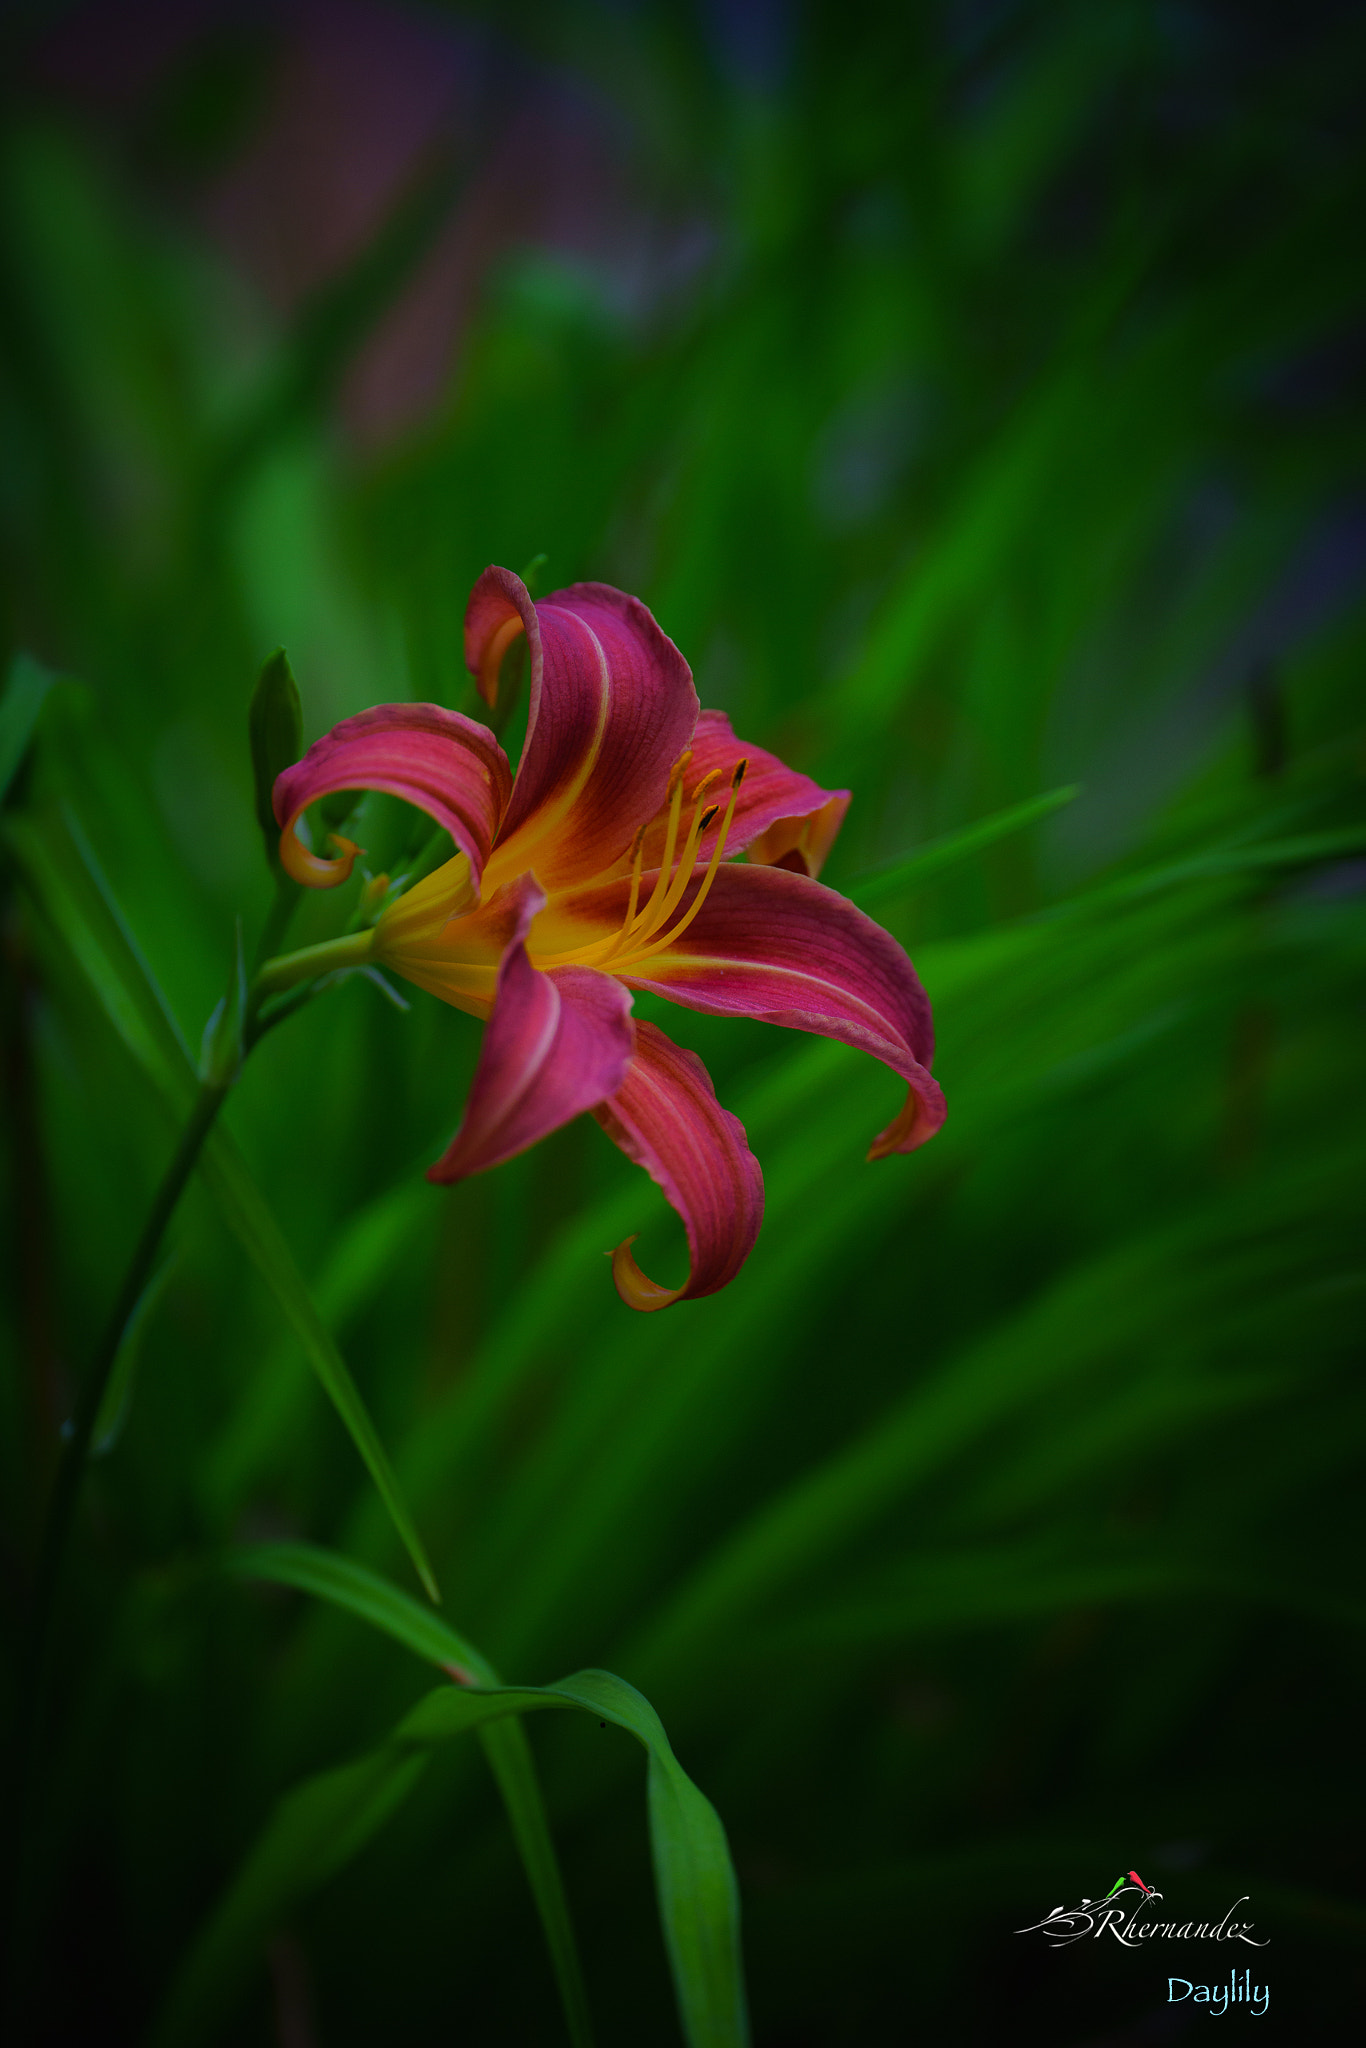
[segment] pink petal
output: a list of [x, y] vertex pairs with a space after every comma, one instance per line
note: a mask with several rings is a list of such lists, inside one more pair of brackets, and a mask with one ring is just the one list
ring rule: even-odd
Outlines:
[[332, 887], [348, 878], [356, 850], [353, 846], [341, 861], [327, 861], [306, 851], [294, 833], [299, 816], [310, 803], [340, 790], [383, 790], [418, 806], [449, 832], [457, 847], [468, 856], [476, 889], [510, 794], [511, 778], [503, 751], [487, 728], [432, 703], [380, 705], [339, 723], [311, 746], [303, 758], [278, 776], [273, 793], [275, 815], [282, 828], [281, 861], [295, 879], [312, 887]]
[[[943, 1095], [928, 1071], [934, 1048], [930, 1004], [905, 951], [892, 937], [846, 899], [806, 877], [778, 868], [722, 864], [697, 916], [674, 944], [633, 967], [624, 957], [620, 972], [632, 987], [650, 989], [687, 1007], [716, 1014], [740, 1015], [825, 1035], [868, 1051], [909, 1081], [909, 1095], [901, 1113], [874, 1141], [868, 1157], [912, 1150], [932, 1137], [945, 1119]], [[558, 910], [589, 933], [618, 928], [626, 912], [627, 884], [619, 878], [561, 900]], [[679, 915], [694, 901], [699, 883], [691, 883], [682, 898]], [[653, 878], [642, 879], [643, 901]]]
[[[849, 805], [850, 793], [827, 791], [768, 752], [735, 738], [727, 714], [704, 709], [697, 718], [684, 788], [690, 794], [713, 770], [718, 773], [707, 800], [719, 804], [723, 818], [734, 772], [742, 758], [747, 764], [726, 842], [727, 856], [748, 849], [750, 861], [784, 865], [815, 876], [827, 855]], [[669, 808], [666, 802], [648, 828], [644, 843], [644, 867], [657, 867], [663, 857]], [[709, 858], [721, 829], [721, 816], [700, 842], [700, 858]]]
[[545, 973], [532, 968], [525, 947], [526, 932], [546, 898], [534, 878], [521, 881], [518, 919], [499, 970], [495, 997], [462, 1124], [446, 1153], [428, 1172], [428, 1179], [444, 1184], [486, 1170], [518, 1154], [577, 1115], [596, 1106], [620, 1087], [631, 1060], [634, 1040], [630, 995], [623, 985], [589, 969], [564, 968]]
[[628, 1238], [613, 1254], [613, 1277], [624, 1302], [638, 1310], [651, 1311], [717, 1291], [735, 1277], [756, 1240], [763, 1213], [763, 1180], [739, 1120], [721, 1107], [703, 1063], [647, 1021], [636, 1025], [636, 1051], [622, 1086], [593, 1112], [607, 1133], [629, 1157], [647, 1170], [685, 1223], [690, 1253], [690, 1274], [684, 1286], [670, 1290], [648, 1279], [635, 1263]]
[[785, 816], [776, 820], [748, 845], [748, 858], [751, 863], [779, 867], [814, 878], [818, 876], [838, 834], [851, 799], [848, 791], [832, 794], [823, 805], [805, 814]]
[[519, 620], [527, 635], [530, 655], [530, 695], [527, 733], [508, 808], [500, 829], [496, 855], [500, 881], [532, 868], [548, 890], [585, 880], [608, 869], [664, 801], [671, 767], [689, 741], [697, 716], [697, 700], [687, 663], [639, 601], [603, 584], [577, 584], [533, 604], [521, 580], [504, 569], [490, 568], [478, 579], [466, 616], [466, 660], [484, 687], [499, 640]]

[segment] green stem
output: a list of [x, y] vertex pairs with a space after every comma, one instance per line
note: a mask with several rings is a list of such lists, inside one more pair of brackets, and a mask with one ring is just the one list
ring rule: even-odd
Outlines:
[[375, 935], [372, 927], [268, 960], [256, 976], [253, 993], [258, 996], [273, 993], [303, 981], [315, 979], [332, 972], [368, 963], [372, 955]]
[[256, 951], [255, 964], [257, 969], [274, 954], [282, 942], [302, 892], [302, 886], [280, 870], [277, 876], [276, 892], [262, 930]]
[[33, 1639], [33, 1683], [38, 1686], [55, 1597], [95, 1424], [127, 1324], [150, 1279], [163, 1235], [226, 1095], [228, 1087], [204, 1085], [200, 1091], [155, 1198], [107, 1324], [93, 1364], [80, 1393], [69, 1436], [65, 1441], [48, 1511], [35, 1588]]
[[28, 2040], [36, 1989], [32, 1958], [40, 1908], [31, 1880], [40, 1802], [37, 1759], [48, 1650], [60, 1581], [96, 1420], [130, 1319], [149, 1282], [164, 1233], [226, 1095], [228, 1087], [203, 1085], [156, 1195], [79, 1399], [69, 1435], [65, 1440], [47, 1511], [30, 1616], [27, 1659], [21, 1677], [16, 1751], [18, 1771], [9, 1927], [13, 1948], [7, 2007], [7, 2038]]

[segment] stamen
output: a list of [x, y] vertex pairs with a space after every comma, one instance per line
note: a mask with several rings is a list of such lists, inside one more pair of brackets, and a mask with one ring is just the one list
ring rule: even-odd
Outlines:
[[648, 828], [643, 825], [637, 833], [632, 850], [632, 869], [630, 891], [626, 916], [618, 932], [614, 934], [605, 951], [599, 954], [599, 948], [592, 948], [593, 957], [586, 964], [601, 965], [621, 949], [635, 921], [642, 871], [644, 837]]
[[670, 775], [670, 809], [663, 858], [651, 896], [643, 912], [637, 913], [642, 876], [644, 840], [648, 827], [641, 827], [633, 844], [630, 892], [625, 916], [615, 935], [563, 954], [540, 958], [536, 963], [544, 969], [568, 963], [618, 972], [665, 949], [690, 924], [703, 905], [724, 853], [747, 763], [742, 757], [732, 774], [729, 799], [717, 841], [693, 903], [672, 931], [664, 930], [693, 878], [700, 843], [720, 813], [720, 804], [701, 805], [700, 799], [723, 777], [724, 770], [710, 770], [693, 791], [694, 814], [675, 867], [674, 859], [681, 817], [683, 781], [691, 753], [682, 755]]
[[664, 854], [661, 864], [661, 872], [666, 872], [670, 869], [676, 844], [683, 797], [683, 781], [693, 754], [690, 749], [683, 753], [671, 772], [669, 794], [670, 810]]
[[[682, 754], [671, 772], [670, 795], [670, 811], [664, 850], [656, 882], [642, 919], [642, 932], [649, 933], [668, 914], [667, 903], [682, 807], [684, 777], [693, 754], [691, 748]], [[686, 843], [679, 866], [688, 861], [688, 847]], [[629, 921], [622, 932], [623, 940], [630, 929]]]
[[696, 813], [674, 872], [670, 874], [667, 866], [661, 869], [655, 892], [635, 937], [638, 943], [647, 940], [666, 923], [680, 901], [694, 870], [700, 839], [715, 811], [713, 806], [706, 814]]
[[[747, 764], [743, 758], [733, 775], [730, 798], [722, 825], [705, 874], [692, 903], [673, 929], [663, 933], [650, 944], [631, 955], [629, 964], [633, 966], [673, 945], [699, 913], [710, 891], [722, 858], [734, 815], [740, 787]], [[712, 807], [706, 814], [698, 831], [698, 839], [705, 832], [719, 807]]]
[[623, 930], [628, 930], [634, 921], [638, 900], [642, 869], [644, 839], [647, 827], [642, 825], [636, 836], [632, 853], [632, 874], [630, 894]]

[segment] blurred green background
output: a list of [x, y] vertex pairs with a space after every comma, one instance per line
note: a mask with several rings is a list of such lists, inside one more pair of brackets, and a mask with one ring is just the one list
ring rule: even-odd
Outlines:
[[[1248, 1894], [1281, 2038], [1328, 2041], [1361, 1999], [1361, 1460], [1364, 643], [1362, 14], [1352, 6], [979, 0], [397, 7], [361, 0], [8, 8], [0, 201], [0, 493], [6, 641], [58, 673], [5, 811], [3, 1585], [14, 1639], [59, 1431], [170, 1147], [173, 1127], [46, 907], [34, 846], [95, 862], [192, 1045], [224, 985], [236, 911], [258, 930], [270, 892], [253, 813], [244, 709], [263, 656], [283, 641], [301, 683], [308, 738], [365, 704], [416, 696], [470, 709], [459, 624], [476, 573], [547, 554], [541, 589], [592, 576], [642, 595], [740, 733], [856, 798], [824, 878], [834, 887], [1041, 791], [1081, 786], [1051, 818], [875, 900], [933, 997], [950, 1123], [926, 1151], [865, 1166], [901, 1084], [852, 1050], [660, 1008], [745, 1124], [768, 1185], [763, 1236], [724, 1295], [643, 1319], [617, 1301], [601, 1251], [637, 1227], [647, 1271], [680, 1274], [683, 1234], [655, 1189], [585, 1120], [501, 1171], [448, 1191], [421, 1179], [457, 1123], [479, 1027], [415, 991], [407, 1016], [352, 980], [264, 1043], [226, 1116], [394, 1455], [454, 1620], [517, 1681], [603, 1664], [642, 1687], [731, 1834], [759, 2048], [949, 2042], [1150, 2043], [1205, 2025], [1165, 2003], [1167, 1959], [1013, 1933], [1134, 1867], [1191, 1918]], [[206, 1190], [186, 1199], [119, 1440], [92, 1469], [63, 1613], [33, 1907], [44, 2040], [132, 2043], [282, 1790], [376, 1742], [429, 1681], [414, 1659], [349, 1618], [217, 1572], [226, 1542], [307, 1537], [415, 1582], [352, 1448]], [[532, 1905], [475, 1751], [443, 1754], [386, 1829], [281, 1932], [221, 2037], [243, 2043], [552, 2043], [565, 2038]], [[678, 2039], [649, 1876], [638, 1755], [624, 1737], [550, 1715], [532, 1726], [604, 2044]], [[375, 803], [366, 844], [407, 828]]]

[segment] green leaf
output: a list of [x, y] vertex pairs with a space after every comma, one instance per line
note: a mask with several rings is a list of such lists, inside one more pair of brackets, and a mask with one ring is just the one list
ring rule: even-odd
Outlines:
[[1105, 883], [1095, 890], [1041, 914], [1045, 918], [1064, 916], [1135, 900], [1181, 884], [1300, 866], [1310, 866], [1346, 858], [1366, 847], [1366, 827], [1357, 826], [1277, 840], [1270, 839], [1223, 844], [1177, 861], [1155, 865]]
[[48, 692], [58, 678], [26, 654], [18, 654], [12, 659], [0, 703], [0, 804], [4, 800], [26, 752]]
[[278, 776], [300, 758], [303, 748], [303, 725], [299, 691], [283, 648], [278, 648], [266, 659], [253, 690], [248, 713], [249, 742], [254, 776], [256, 814], [265, 840], [267, 855], [273, 868], [278, 868], [279, 829], [273, 809], [273, 787]]
[[76, 818], [67, 807], [40, 819], [29, 816], [7, 820], [4, 837], [50, 929], [59, 936], [89, 984], [115, 1032], [179, 1118], [188, 1110], [198, 1086], [194, 1065], [180, 1030], [111, 894]]
[[400, 1740], [432, 1742], [458, 1733], [489, 1715], [572, 1706], [622, 1727], [647, 1750], [649, 1821], [659, 1907], [685, 2038], [691, 2048], [738, 2048], [749, 2039], [740, 1950], [738, 1897], [725, 1832], [715, 1810], [678, 1764], [656, 1712], [639, 1692], [611, 1672], [586, 1670], [544, 1688], [509, 1688], [496, 1691], [442, 1690], [426, 1696], [399, 1727]]
[[546, 1938], [570, 2038], [575, 2048], [592, 2048], [594, 2038], [575, 1937], [529, 1741], [518, 1718], [490, 1722], [476, 1731], [500, 1792]]
[[[5, 836], [46, 919], [77, 962], [116, 1032], [158, 1091], [173, 1118], [184, 1118], [197, 1085], [194, 1066], [170, 1011], [73, 816], [67, 811], [43, 820], [10, 820]], [[219, 1127], [210, 1135], [199, 1168], [226, 1221], [261, 1274], [351, 1436], [431, 1599], [440, 1599], [435, 1578], [387, 1454], [333, 1338], [321, 1320], [276, 1221], [231, 1138]]]
[[850, 883], [844, 892], [863, 908], [885, 901], [931, 878], [1004, 837], [1042, 819], [1073, 801], [1079, 792], [1079, 785], [1066, 785], [992, 815], [926, 846]]
[[500, 1682], [496, 1671], [484, 1656], [440, 1617], [369, 1568], [321, 1547], [307, 1544], [268, 1544], [235, 1548], [224, 1556], [225, 1569], [241, 1577], [269, 1579], [334, 1603], [386, 1633], [425, 1660], [450, 1673], [454, 1666], [461, 1674], [495, 1686]]
[[[313, 1376], [290, 1331], [281, 1329], [278, 1342], [263, 1347], [248, 1366], [236, 1412], [224, 1418], [200, 1465], [203, 1494], [215, 1522], [238, 1513], [249, 1490], [260, 1485], [265, 1472], [278, 1473], [298, 1449], [300, 1431], [306, 1427]], [[333, 1234], [324, 1264], [311, 1276], [310, 1293], [326, 1327], [336, 1334], [370, 1302], [401, 1259], [426, 1246], [437, 1221], [427, 1184], [410, 1174], [369, 1200]]]
[[431, 1600], [441, 1598], [433, 1571], [384, 1446], [336, 1344], [319, 1315], [277, 1222], [232, 1141], [217, 1130], [206, 1144], [200, 1169], [224, 1216], [269, 1287], [367, 1467], [391, 1519]]
[[[285, 1799], [185, 1965], [154, 2039], [157, 2048], [192, 2039], [249, 1969], [262, 1939], [299, 1897], [314, 1889], [366, 1840], [412, 1783], [398, 1775], [414, 1751], [516, 1714], [574, 1707], [625, 1729], [647, 1749], [649, 1821], [659, 1907], [688, 2048], [742, 2048], [748, 2039], [736, 1886], [724, 1829], [714, 1809], [678, 1764], [658, 1716], [643, 1695], [612, 1673], [590, 1669], [546, 1687], [462, 1686], [437, 1690], [418, 1703], [375, 1756], [312, 1781]], [[257, 1546], [231, 1556], [228, 1568], [311, 1590], [353, 1611], [440, 1666], [456, 1661], [488, 1672], [487, 1661], [415, 1602], [364, 1568], [305, 1546]]]

